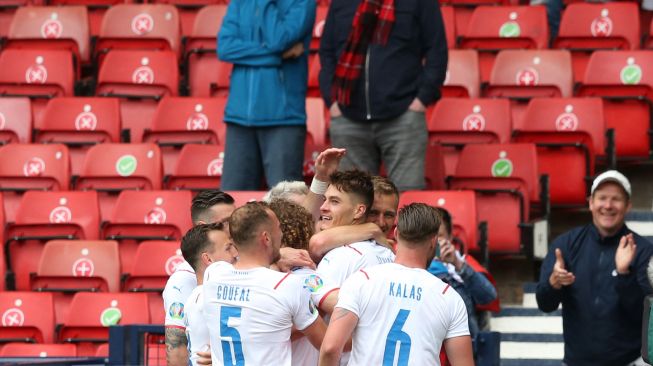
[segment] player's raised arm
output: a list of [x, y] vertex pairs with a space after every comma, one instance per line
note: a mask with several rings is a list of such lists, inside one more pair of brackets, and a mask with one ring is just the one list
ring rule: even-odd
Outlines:
[[358, 323], [359, 318], [352, 312], [343, 308], [336, 308], [330, 321], [330, 323], [320, 349], [320, 366], [330, 366], [339, 365], [340, 358], [346, 343], [349, 341], [355, 328]]

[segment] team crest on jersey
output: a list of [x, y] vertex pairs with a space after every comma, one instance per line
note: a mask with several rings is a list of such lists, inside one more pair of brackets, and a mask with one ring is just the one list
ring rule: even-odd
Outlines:
[[183, 319], [184, 315], [184, 304], [179, 302], [175, 302], [170, 305], [169, 310], [169, 314], [172, 319], [179, 319], [179, 320]]
[[304, 281], [304, 288], [308, 289], [311, 293], [315, 293], [323, 287], [323, 280], [317, 275], [309, 275]]

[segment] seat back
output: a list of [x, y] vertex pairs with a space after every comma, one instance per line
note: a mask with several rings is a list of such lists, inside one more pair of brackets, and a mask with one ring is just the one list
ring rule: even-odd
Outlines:
[[[69, 313], [66, 318], [59, 334], [59, 341], [76, 343], [83, 342], [106, 342], [108, 338], [108, 327], [112, 325], [145, 324], [150, 323], [150, 316], [147, 295], [136, 293], [100, 293], [78, 292], [72, 299]], [[92, 355], [96, 354], [94, 349]]]
[[653, 56], [650, 51], [595, 51], [590, 58], [582, 85], [577, 92], [578, 96], [589, 97], [602, 97], [604, 101], [604, 112], [607, 128], [615, 129], [615, 141], [618, 158], [631, 158], [640, 159], [650, 157], [651, 139], [648, 131], [652, 128], [650, 106], [653, 95], [652, 91], [653, 81]]
[[50, 240], [57, 239], [79, 239], [94, 240], [98, 238], [100, 217], [99, 212], [97, 193], [92, 191], [86, 192], [52, 192], [28, 191], [23, 196], [17, 210], [14, 222], [7, 226], [7, 237], [13, 239], [6, 245], [10, 274], [8, 281], [8, 285], [13, 288], [15, 274], [15, 287], [22, 290], [29, 288], [29, 273], [36, 272], [38, 264], [36, 258], [40, 258], [45, 243]]
[[118, 4], [110, 7], [104, 16], [96, 49], [100, 52], [105, 52], [109, 50], [130, 48], [135, 49], [150, 49], [180, 51], [180, 21], [178, 12], [175, 6], [166, 4]]
[[595, 155], [603, 153], [605, 148], [603, 104], [600, 98], [537, 98], [531, 100], [523, 118], [515, 124], [515, 142], [534, 142], [537, 146], [539, 175], [545, 174], [549, 175], [550, 198], [553, 205], [585, 205], [589, 190], [591, 180], [594, 174]]
[[400, 199], [399, 206], [402, 207], [407, 204], [415, 202], [420, 202], [445, 209], [451, 214], [453, 227], [453, 237], [459, 238], [465, 245], [464, 251], [470, 250], [474, 251], [478, 250], [478, 215], [476, 207], [476, 200], [474, 191], [406, 191], [401, 194]]
[[75, 345], [71, 344], [40, 344], [18, 343], [9, 343], [0, 349], [0, 357], [77, 357], [77, 349]]
[[480, 74], [478, 54], [476, 50], [448, 50], [448, 60], [446, 76], [444, 84], [441, 89], [443, 97], [463, 97], [476, 98], [480, 96]]
[[48, 293], [25, 292], [9, 291], [0, 292], [0, 311], [1, 317], [0, 338], [0, 342], [25, 342], [52, 343], [54, 340], [54, 330], [55, 324], [53, 295]]
[[16, 190], [20, 191], [33, 189], [46, 190], [67, 190], [70, 182], [70, 166], [68, 149], [65, 145], [57, 144], [44, 145], [38, 144], [10, 144], [0, 148], [0, 169], [0, 186], [4, 190]]
[[537, 159], [536, 148], [534, 144], [468, 144], [462, 151], [455, 174], [450, 181], [450, 189], [472, 190], [476, 192], [479, 220], [488, 222], [488, 239], [490, 252], [499, 253], [518, 253], [522, 252], [520, 224], [530, 220], [530, 202], [537, 202], [539, 198], [539, 181], [537, 175]]
[[32, 118], [31, 103], [29, 98], [19, 97], [15, 98], [0, 98], [0, 145], [4, 145], [10, 143], [28, 143], [32, 141]]
[[180, 245], [180, 241], [144, 241], [139, 245], [135, 255], [134, 260], [124, 287], [126, 291], [136, 292], [151, 291], [162, 292], [169, 277], [184, 260], [181, 254]]
[[34, 6], [18, 8], [10, 26], [7, 48], [30, 48], [37, 49], [52, 48], [69, 50], [75, 56], [79, 66], [81, 62], [88, 63], [90, 59], [90, 50], [89, 21], [86, 6]]
[[7, 95], [17, 95], [45, 99], [61, 96], [74, 96], [74, 87], [75, 74], [72, 57], [69, 52], [61, 50], [39, 50], [17, 49], [5, 49], [0, 54], [0, 93]]
[[499, 99], [477, 99], [455, 98], [442, 98], [434, 107], [428, 118], [427, 125], [430, 143], [438, 143], [442, 145], [445, 163], [445, 176], [454, 174], [460, 152], [465, 144], [472, 143], [504, 143], [510, 141], [511, 127], [510, 101]]
[[570, 52], [563, 50], [506, 50], [498, 53], [490, 78], [490, 84], [487, 91], [487, 96], [494, 97], [516, 97], [520, 98], [539, 97], [571, 97], [573, 84]]
[[88, 150], [81, 173], [76, 185], [77, 190], [96, 190], [112, 192], [124, 189], [147, 190], [160, 189], [162, 176], [161, 154], [157, 144], [97, 144]]
[[106, 55], [105, 59], [100, 68], [98, 79], [97, 95], [106, 96], [153, 98], [161, 98], [167, 95], [177, 96], [179, 79], [176, 55], [170, 51], [132, 50], [114, 50]]
[[173, 173], [168, 179], [166, 185], [166, 189], [183, 189], [196, 190], [212, 189], [220, 186], [222, 172], [224, 160], [224, 146], [220, 145], [207, 145], [187, 144], [182, 148]]
[[546, 10], [544, 6], [478, 6], [474, 10], [465, 33], [461, 40], [461, 48], [470, 48], [490, 50], [513, 48], [528, 48], [541, 49], [547, 47], [548, 39], [548, 25], [546, 15]]
[[120, 291], [120, 262], [117, 242], [111, 241], [63, 240], [55, 240], [47, 243], [44, 247], [35, 276], [32, 276], [30, 283], [32, 290], [39, 291], [67, 292], [88, 291], [116, 292]]
[[448, 47], [450, 49], [456, 48], [458, 34], [456, 33], [455, 20], [454, 8], [451, 6], [441, 6], [440, 9], [444, 25], [446, 38]]

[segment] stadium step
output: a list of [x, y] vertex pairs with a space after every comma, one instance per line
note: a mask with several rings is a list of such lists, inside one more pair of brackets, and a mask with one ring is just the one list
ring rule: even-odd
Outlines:
[[524, 297], [522, 305], [504, 306], [499, 314], [493, 315], [490, 321], [491, 331], [497, 331], [501, 333], [501, 350], [500, 354], [502, 366], [559, 366], [564, 354], [564, 348], [562, 332], [562, 318], [560, 309], [548, 314], [540, 311], [537, 307], [535, 296], [536, 283], [525, 283], [524, 288]]

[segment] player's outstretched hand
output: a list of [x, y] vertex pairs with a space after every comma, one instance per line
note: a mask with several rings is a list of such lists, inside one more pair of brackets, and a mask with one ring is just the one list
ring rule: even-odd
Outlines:
[[281, 257], [279, 261], [276, 263], [280, 271], [284, 272], [288, 272], [294, 267], [307, 267], [313, 269], [317, 268], [315, 264], [311, 259], [310, 254], [305, 250], [296, 249], [287, 247], [281, 248], [280, 253]]
[[328, 148], [319, 154], [315, 161], [315, 177], [319, 180], [324, 182], [328, 182], [329, 176], [337, 170], [340, 162], [342, 158], [346, 153], [346, 149], [340, 148]]

